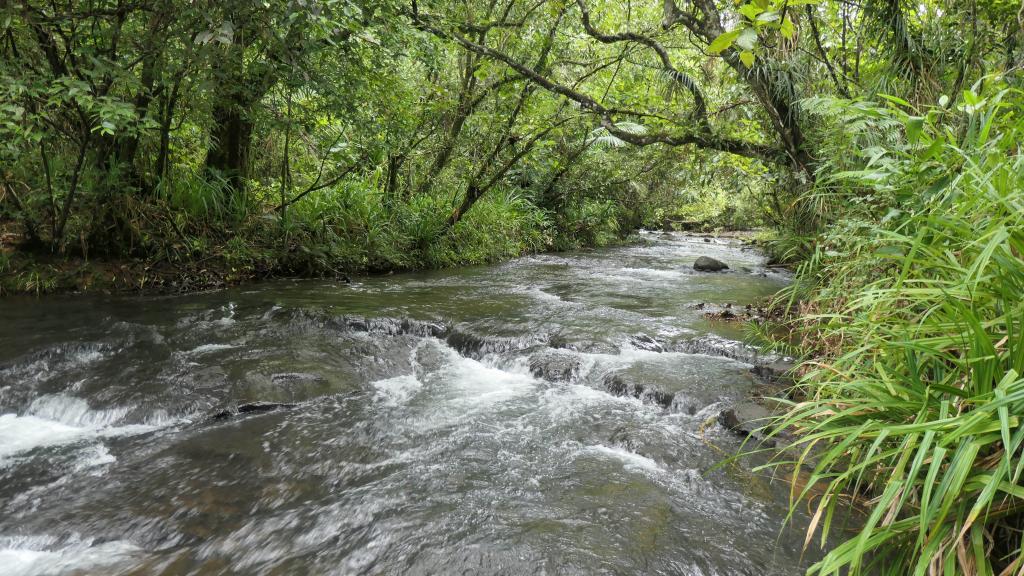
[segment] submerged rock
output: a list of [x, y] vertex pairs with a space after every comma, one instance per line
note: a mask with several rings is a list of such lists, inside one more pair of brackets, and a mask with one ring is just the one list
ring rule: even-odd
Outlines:
[[263, 402], [254, 402], [237, 405], [238, 407], [225, 409], [213, 414], [212, 419], [217, 420], [222, 420], [230, 418], [237, 415], [265, 413], [285, 408], [291, 408], [297, 406], [297, 404], [291, 403]]
[[674, 351], [695, 354], [701, 354], [728, 358], [750, 364], [756, 364], [775, 361], [777, 356], [763, 354], [756, 348], [739, 341], [729, 339], [713, 334], [708, 334], [691, 338], [675, 343], [672, 348]]
[[792, 373], [795, 367], [795, 363], [787, 359], [777, 359], [771, 362], [761, 363], [754, 366], [751, 371], [760, 378], [769, 383], [774, 383], [782, 385], [791, 385], [793, 381]]
[[569, 381], [579, 374], [582, 362], [579, 357], [569, 352], [559, 351], [550, 351], [538, 354], [530, 359], [529, 366], [531, 373], [536, 377], [554, 382], [559, 381]]
[[638, 334], [639, 335], [631, 336], [629, 342], [635, 349], [655, 352], [664, 352], [665, 348], [663, 344], [656, 339], [646, 334]]
[[604, 384], [608, 392], [614, 395], [621, 396], [630, 396], [646, 402], [657, 404], [665, 408], [671, 407], [674, 399], [674, 394], [651, 387], [643, 383], [630, 381], [626, 376], [619, 374], [608, 375], [604, 380]]
[[447, 344], [466, 357], [479, 358], [486, 355], [495, 353], [502, 354], [525, 352], [547, 344], [547, 334], [518, 337], [483, 336], [460, 327], [455, 327], [445, 337]]
[[707, 256], [700, 256], [695, 262], [693, 266], [694, 270], [700, 271], [715, 272], [728, 269], [728, 265], [721, 261]]

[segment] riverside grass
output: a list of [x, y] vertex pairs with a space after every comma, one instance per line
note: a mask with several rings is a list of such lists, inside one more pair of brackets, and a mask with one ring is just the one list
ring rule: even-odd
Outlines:
[[[801, 432], [785, 453], [802, 464], [816, 457], [810, 482], [793, 482], [793, 507], [806, 505], [813, 515], [806, 542], [847, 537], [809, 570], [811, 574], [1024, 575], [1021, 536], [1024, 525], [1024, 457], [1024, 260], [1024, 162], [1017, 142], [1024, 141], [1024, 96], [996, 79], [984, 95], [977, 86], [952, 105], [948, 102], [920, 113], [898, 98], [879, 104], [832, 101], [835, 122], [847, 129], [848, 142], [861, 144], [860, 166], [838, 166], [804, 200], [829, 203], [837, 212], [781, 300], [800, 311], [786, 325], [804, 359], [794, 399], [783, 401], [789, 410], [773, 423], [774, 430], [794, 429]], [[840, 510], [854, 497], [867, 509], [861, 526], [840, 526]], [[782, 455], [768, 466], [784, 465]]]

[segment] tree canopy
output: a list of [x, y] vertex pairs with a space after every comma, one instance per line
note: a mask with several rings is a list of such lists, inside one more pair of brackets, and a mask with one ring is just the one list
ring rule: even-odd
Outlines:
[[[201, 187], [209, 193], [201, 201], [235, 213], [269, 205], [280, 216], [335, 189], [360, 183], [380, 189], [382, 211], [421, 204], [419, 245], [431, 244], [491, 192], [516, 190], [552, 216], [585, 200], [590, 163], [625, 168], [616, 204], [645, 188], [653, 192], [668, 175], [678, 184], [694, 177], [770, 176], [773, 183], [758, 190], [772, 195], [812, 183], [821, 166], [821, 141], [808, 99], [821, 96], [850, 97], [893, 94], [921, 104], [961, 91], [991, 70], [1015, 68], [1019, 58], [1017, 8], [1008, 1], [907, 3], [896, 0], [833, 2], [802, 0], [618, 2], [575, 0], [450, 2], [270, 1], [70, 1], [12, 2], [3, 7], [3, 182], [7, 214], [23, 222], [29, 240], [63, 251], [83, 236], [99, 251], [146, 243], [146, 230], [135, 230], [125, 204]], [[653, 165], [673, 165], [652, 177]], [[176, 220], [174, 208], [158, 218]]]

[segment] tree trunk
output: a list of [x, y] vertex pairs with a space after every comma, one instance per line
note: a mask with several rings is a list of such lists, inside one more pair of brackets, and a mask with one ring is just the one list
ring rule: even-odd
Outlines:
[[219, 101], [213, 110], [210, 143], [205, 161], [207, 171], [225, 178], [229, 188], [236, 194], [243, 195], [245, 191], [245, 180], [247, 175], [248, 153], [252, 138], [253, 126], [243, 113], [241, 105], [233, 99]]
[[170, 165], [170, 134], [175, 111], [177, 104], [182, 78], [180, 75], [175, 81], [169, 94], [165, 90], [162, 95], [160, 107], [161, 113], [160, 139], [155, 169], [157, 181], [161, 181], [167, 176]]

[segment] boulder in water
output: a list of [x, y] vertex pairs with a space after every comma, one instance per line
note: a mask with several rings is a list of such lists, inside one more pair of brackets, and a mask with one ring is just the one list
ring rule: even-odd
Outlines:
[[631, 337], [629, 341], [632, 346], [637, 349], [653, 352], [664, 352], [665, 348], [663, 344], [656, 339], [646, 334], [638, 334]]
[[657, 389], [640, 382], [631, 381], [628, 376], [619, 374], [608, 375], [604, 380], [605, 386], [609, 393], [618, 396], [629, 397], [629, 396], [667, 408], [671, 407], [673, 403], [674, 394]]
[[727, 264], [716, 259], [706, 256], [698, 257], [693, 266], [694, 270], [700, 271], [713, 272], [724, 270], [729, 268]]
[[217, 420], [222, 420], [230, 418], [237, 415], [266, 413], [283, 408], [291, 408], [297, 406], [297, 404], [291, 403], [263, 402], [252, 402], [238, 405], [235, 409], [225, 409], [213, 414], [212, 419]]
[[554, 382], [559, 381], [571, 381], [578, 373], [582, 363], [578, 356], [569, 352], [559, 351], [551, 351], [538, 354], [531, 358], [529, 365], [531, 373], [536, 377]]
[[762, 429], [770, 423], [771, 413], [763, 406], [750, 402], [741, 402], [733, 406], [725, 409], [718, 416], [719, 423], [730, 430], [742, 435], [763, 439]]
[[794, 362], [783, 358], [771, 362], [755, 364], [751, 371], [768, 383], [776, 383], [782, 385], [788, 385], [793, 383], [792, 373], [795, 367]]

